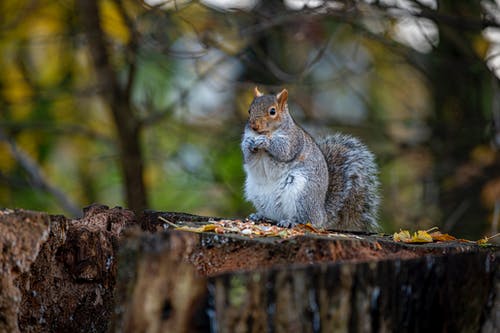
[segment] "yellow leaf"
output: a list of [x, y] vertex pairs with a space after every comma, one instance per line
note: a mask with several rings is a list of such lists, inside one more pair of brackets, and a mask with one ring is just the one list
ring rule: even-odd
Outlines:
[[401, 230], [400, 228], [400, 232], [396, 233], [394, 233], [393, 238], [394, 241], [397, 242], [408, 242], [411, 238], [411, 236], [408, 230]]
[[422, 230], [418, 230], [413, 236], [411, 239], [411, 243], [424, 243], [433, 242], [433, 240], [431, 236], [428, 232]]
[[479, 245], [483, 245], [487, 244], [489, 240], [488, 237], [485, 237], [477, 241], [478, 246]]
[[496, 237], [500, 236], [500, 233], [498, 233], [492, 236], [486, 236], [483, 238], [475, 242], [479, 245], [489, 245], [489, 241], [492, 239], [496, 238]]
[[205, 228], [201, 227], [194, 227], [182, 226], [177, 228], [174, 230], [178, 230], [191, 232], [200, 233], [204, 231], [203, 229]]
[[407, 230], [400, 230], [400, 232], [396, 233], [394, 233], [393, 238], [393, 240], [397, 242], [414, 243], [423, 243], [432, 242], [433, 240], [431, 236], [427, 231], [419, 230], [412, 235], [414, 236], [411, 236], [409, 231]]
[[206, 232], [215, 231], [218, 226], [214, 224], [208, 224], [203, 226], [203, 232]]
[[220, 226], [213, 224], [207, 224], [199, 227], [180, 226], [175, 229], [178, 230], [193, 232], [197, 233], [214, 231]]

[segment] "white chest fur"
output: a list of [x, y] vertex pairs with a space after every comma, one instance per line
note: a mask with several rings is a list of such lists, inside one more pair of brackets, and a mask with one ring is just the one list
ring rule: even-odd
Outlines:
[[299, 168], [294, 168], [293, 165], [282, 163], [275, 160], [266, 152], [260, 151], [249, 161], [243, 166], [247, 175], [245, 186], [245, 194], [247, 199], [253, 203], [259, 213], [267, 218], [279, 221], [294, 218], [297, 214], [297, 205], [306, 185], [306, 179]]

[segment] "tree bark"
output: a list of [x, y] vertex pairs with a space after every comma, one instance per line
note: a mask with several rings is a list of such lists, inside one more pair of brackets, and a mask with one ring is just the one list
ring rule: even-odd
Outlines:
[[179, 213], [148, 212], [139, 222], [131, 211], [95, 205], [84, 210], [84, 217], [76, 220], [29, 211], [0, 210], [0, 332], [39, 332], [43, 331], [104, 332], [304, 332], [380, 331], [417, 332], [425, 331], [496, 332], [500, 327], [500, 270], [498, 264], [499, 247], [484, 248], [473, 244], [459, 242], [418, 245], [395, 243], [388, 237], [359, 233], [355, 234], [309, 235], [286, 239], [276, 237], [252, 238], [234, 234], [196, 233], [168, 229], [169, 224], [161, 220], [160, 216], [176, 224], [195, 225], [210, 223], [211, 218]]
[[126, 225], [136, 224], [133, 212], [117, 208], [109, 210], [104, 206], [92, 206], [84, 211], [84, 218], [77, 220], [66, 219], [62, 216], [52, 216], [44, 213], [4, 210], [0, 212], [0, 332], [105, 332], [108, 326], [114, 303], [113, 291], [116, 279], [116, 254], [119, 238]]
[[120, 152], [120, 167], [122, 171], [127, 207], [137, 214], [141, 213], [143, 209], [147, 208], [147, 193], [144, 181], [144, 175], [143, 154], [140, 142], [141, 130], [141, 123], [134, 112], [130, 102], [130, 89], [120, 86], [117, 75], [111, 64], [105, 41], [105, 35], [101, 26], [101, 17], [97, 0], [78, 0], [77, 2], [81, 18], [89, 46], [90, 51], [99, 83], [102, 88], [102, 94], [111, 112], [112, 118], [116, 127]]
[[[407, 245], [393, 242], [384, 237], [360, 235], [329, 237], [304, 236], [288, 240], [274, 239], [251, 239], [235, 235], [199, 234], [176, 231], [154, 234], [140, 233], [129, 239], [121, 250], [120, 261], [129, 263], [121, 267], [117, 285], [117, 311], [111, 331], [122, 332], [341, 332], [347, 331], [382, 332], [390, 331], [407, 332], [437, 331], [494, 332], [500, 328], [498, 292], [499, 288], [498, 249], [486, 250], [474, 245], [462, 243], [442, 243], [426, 245]], [[170, 221], [175, 223], [175, 216], [170, 215]]]

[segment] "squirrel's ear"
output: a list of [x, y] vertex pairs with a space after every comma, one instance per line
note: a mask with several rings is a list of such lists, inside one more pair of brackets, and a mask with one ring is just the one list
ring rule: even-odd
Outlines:
[[276, 95], [280, 109], [284, 109], [283, 108], [287, 101], [288, 95], [288, 91], [285, 89], [284, 88], [281, 92]]
[[259, 91], [259, 90], [257, 86], [255, 86], [254, 89], [254, 97], [258, 97], [263, 96], [263, 93]]

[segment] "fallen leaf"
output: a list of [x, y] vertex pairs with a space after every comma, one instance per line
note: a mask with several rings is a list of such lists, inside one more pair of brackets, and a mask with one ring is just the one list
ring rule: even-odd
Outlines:
[[191, 226], [181, 225], [184, 221], [178, 221], [179, 224], [175, 224], [161, 217], [158, 218], [176, 230], [199, 233], [206, 232], [214, 232], [218, 234], [227, 234], [232, 233], [251, 238], [258, 237], [277, 237], [285, 239], [304, 235], [312, 233], [320, 235], [333, 236], [331, 235], [353, 238], [357, 238], [358, 236], [349, 234], [348, 236], [340, 233], [331, 233], [326, 230], [315, 228], [311, 223], [297, 225], [293, 228], [283, 228], [270, 223], [255, 223], [254, 221], [246, 220], [224, 220], [212, 221], [208, 224], [197, 226]]
[[203, 226], [203, 232], [215, 231], [218, 226], [214, 224], [208, 224]]
[[307, 224], [300, 224], [297, 226], [307, 230], [311, 232], [317, 233], [321, 233], [321, 231], [317, 229], [309, 222], [305, 223]]
[[485, 237], [481, 239], [476, 242], [479, 245], [483, 245], [487, 244], [489, 240], [488, 237]]
[[397, 242], [412, 243], [424, 243], [433, 242], [432, 238], [428, 232], [423, 230], [419, 230], [413, 234], [413, 237], [408, 230], [400, 230], [400, 232], [396, 233], [394, 233], [393, 238], [393, 240]]
[[412, 237], [410, 242], [413, 243], [424, 243], [433, 242], [433, 239], [428, 232], [422, 230], [418, 230]]
[[452, 241], [456, 240], [456, 238], [448, 234], [442, 234], [441, 232], [437, 231], [430, 233], [430, 235], [434, 241], [446, 242], [447, 241]]
[[394, 241], [397, 242], [408, 242], [411, 238], [411, 236], [408, 230], [401, 230], [400, 228], [400, 232], [396, 233], [394, 233], [393, 238]]
[[482, 246], [488, 246], [490, 245], [489, 241], [492, 239], [497, 237], [500, 236], [500, 233], [498, 233], [492, 236], [486, 236], [483, 238], [475, 242], [479, 245]]
[[219, 234], [223, 234], [225, 233], [225, 229], [223, 227], [219, 226], [217, 226], [214, 231]]
[[185, 226], [181, 226], [174, 229], [177, 230], [186, 231], [198, 233], [204, 232], [204, 226], [200, 227], [193, 227]]

